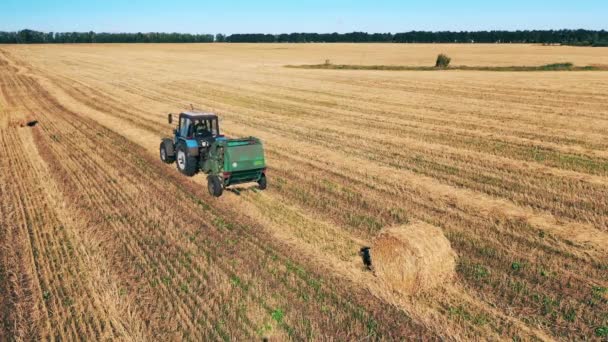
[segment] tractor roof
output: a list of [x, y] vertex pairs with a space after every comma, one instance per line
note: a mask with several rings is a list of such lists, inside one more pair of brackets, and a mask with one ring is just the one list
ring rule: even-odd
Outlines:
[[194, 119], [216, 119], [217, 115], [213, 113], [198, 112], [192, 111], [186, 111], [188, 112], [183, 112], [179, 115], [181, 116], [185, 116]]

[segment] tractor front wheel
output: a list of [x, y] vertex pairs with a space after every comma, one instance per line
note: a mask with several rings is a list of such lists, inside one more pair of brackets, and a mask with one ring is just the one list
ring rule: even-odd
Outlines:
[[265, 190], [267, 187], [267, 179], [265, 175], [266, 174], [262, 174], [259, 180], [258, 181], [258, 186], [260, 190]]
[[197, 158], [188, 156], [187, 148], [184, 143], [178, 144], [176, 153], [177, 169], [183, 174], [187, 176], [193, 176], [197, 173], [198, 169], [198, 163]]
[[175, 156], [170, 156], [168, 153], [167, 148], [165, 144], [165, 142], [161, 142], [160, 147], [160, 159], [165, 163], [170, 164], [174, 162], [175, 160]]
[[208, 190], [211, 196], [218, 197], [222, 196], [223, 188], [221, 181], [218, 176], [217, 176], [212, 175], [208, 176]]

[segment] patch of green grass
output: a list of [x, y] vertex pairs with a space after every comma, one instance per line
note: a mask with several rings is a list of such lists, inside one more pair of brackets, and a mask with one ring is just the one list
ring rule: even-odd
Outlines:
[[474, 280], [476, 282], [488, 282], [491, 274], [489, 270], [484, 266], [478, 263], [472, 264], [465, 260], [460, 260], [457, 267], [457, 272], [461, 274], [466, 278], [470, 280]]
[[576, 319], [576, 311], [574, 308], [570, 308], [566, 310], [563, 312], [563, 316], [566, 321], [570, 322], [574, 322]]
[[593, 286], [592, 289], [593, 293], [596, 294], [601, 294], [608, 293], [608, 288], [599, 286]]
[[545, 70], [570, 70], [574, 67], [573, 63], [568, 62], [566, 63], [558, 63], [548, 64], [541, 67]]
[[211, 209], [211, 207], [207, 204], [201, 200], [199, 199], [195, 199], [196, 203], [205, 210], [207, 211]]
[[476, 279], [481, 279], [486, 277], [490, 274], [489, 273], [488, 269], [481, 265], [475, 265], [474, 268], [474, 275]]
[[[243, 280], [235, 276], [234, 276], [238, 281], [237, 283], [233, 283], [233, 285], [238, 286], [242, 291], [247, 292], [249, 291], [250, 285], [247, 281], [243, 281]], [[233, 279], [231, 276], [231, 280]]]
[[271, 314], [272, 319], [276, 321], [276, 322], [280, 324], [283, 322], [284, 317], [284, 313], [280, 308], [276, 308], [278, 309], [273, 310]]
[[225, 323], [222, 319], [214, 324], [214, 329], [222, 339], [223, 341], [227, 342], [231, 341], [230, 335], [224, 331], [223, 327], [225, 324]]
[[548, 296], [544, 296], [543, 299], [542, 303], [543, 305], [541, 311], [542, 315], [548, 315], [553, 313], [555, 308], [560, 304], [555, 300]]
[[213, 225], [217, 227], [220, 230], [225, 230], [223, 229], [232, 230], [234, 227], [231, 223], [227, 222], [223, 219], [221, 217], [217, 217], [213, 219]]
[[235, 275], [234, 275], [230, 277], [230, 282], [233, 286], [238, 287], [240, 287], [241, 283], [241, 279]]
[[316, 292], [319, 292], [321, 289], [323, 283], [322, 282], [322, 281], [314, 279], [309, 279], [308, 282], [309, 285], [314, 288]]
[[466, 320], [470, 320], [470, 315], [468, 311], [462, 306], [457, 306], [459, 307], [449, 307], [448, 312], [450, 317], [460, 317]]
[[295, 273], [302, 278], [308, 277], [307, 276], [307, 274], [303, 267], [294, 263], [289, 260], [285, 263], [287, 270], [293, 273]]
[[422, 66], [377, 65], [354, 65], [323, 63], [325, 64], [303, 65], [286, 65], [287, 68], [314, 69], [347, 70], [377, 70], [400, 71], [427, 71], [450, 70], [485, 71], [510, 71], [514, 72], [539, 71], [606, 71], [608, 68], [603, 68], [595, 66], [576, 66], [571, 63], [567, 62], [565, 63], [555, 63], [538, 66], [450, 66], [444, 67]]
[[527, 284], [523, 282], [517, 281], [515, 282], [513, 282], [511, 286], [514, 292], [517, 293], [523, 293], [521, 292], [527, 293]]
[[460, 318], [464, 320], [469, 321], [478, 326], [482, 326], [488, 323], [489, 319], [485, 314], [474, 314], [469, 312], [464, 306], [460, 305], [456, 307], [448, 307], [448, 315], [452, 318]]
[[348, 213], [347, 216], [347, 221], [350, 226], [358, 228], [365, 228], [369, 229], [373, 231], [378, 230], [382, 228], [382, 224], [373, 217], [365, 215], [360, 215]]
[[268, 333], [272, 331], [272, 326], [268, 323], [266, 323], [260, 327], [256, 330], [256, 333], [259, 335], [257, 336], [263, 337]]
[[608, 163], [604, 160], [594, 160], [588, 157], [579, 155], [567, 154], [557, 154], [556, 158], [556, 162], [561, 166], [565, 168], [583, 169], [595, 173], [604, 174], [608, 172]]
[[377, 333], [378, 323], [373, 319], [371, 318], [367, 321], [366, 326], [367, 332], [367, 336], [372, 338], [377, 336], [379, 334]]
[[593, 286], [592, 289], [591, 297], [587, 302], [588, 305], [593, 307], [599, 304], [604, 303], [608, 304], [608, 288], [599, 286]]
[[513, 262], [511, 265], [511, 269], [515, 271], [519, 271], [523, 266], [522, 267], [521, 263], [517, 262]]

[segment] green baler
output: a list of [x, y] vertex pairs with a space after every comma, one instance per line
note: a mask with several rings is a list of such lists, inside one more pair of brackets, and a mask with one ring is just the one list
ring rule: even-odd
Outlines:
[[229, 139], [221, 137], [216, 139], [215, 143], [211, 148], [209, 156], [205, 161], [202, 168], [205, 173], [221, 175], [221, 181], [224, 187], [232, 185], [250, 182], [257, 182], [260, 189], [266, 189], [266, 179], [265, 175], [266, 167], [263, 146], [260, 140], [254, 137], [235, 139]]

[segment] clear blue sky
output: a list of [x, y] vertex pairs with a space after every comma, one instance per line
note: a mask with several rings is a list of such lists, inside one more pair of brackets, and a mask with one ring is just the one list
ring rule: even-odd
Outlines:
[[43, 31], [147, 32], [230, 33], [249, 32], [266, 33], [305, 32], [346, 32], [357, 31], [380, 32], [401, 32], [413, 30], [431, 30], [554, 29], [569, 28], [608, 29], [608, 0], [567, 1], [529, 0], [516, 0], [495, 2], [490, 0], [433, 0], [429, 1], [367, 0], [363, 1], [349, 0], [309, 0], [295, 1], [283, 0], [231, 1], [173, 0], [169, 1], [151, 0], [109, 0], [105, 1], [45, 0], [0, 0], [0, 31], [12, 31], [27, 28]]

